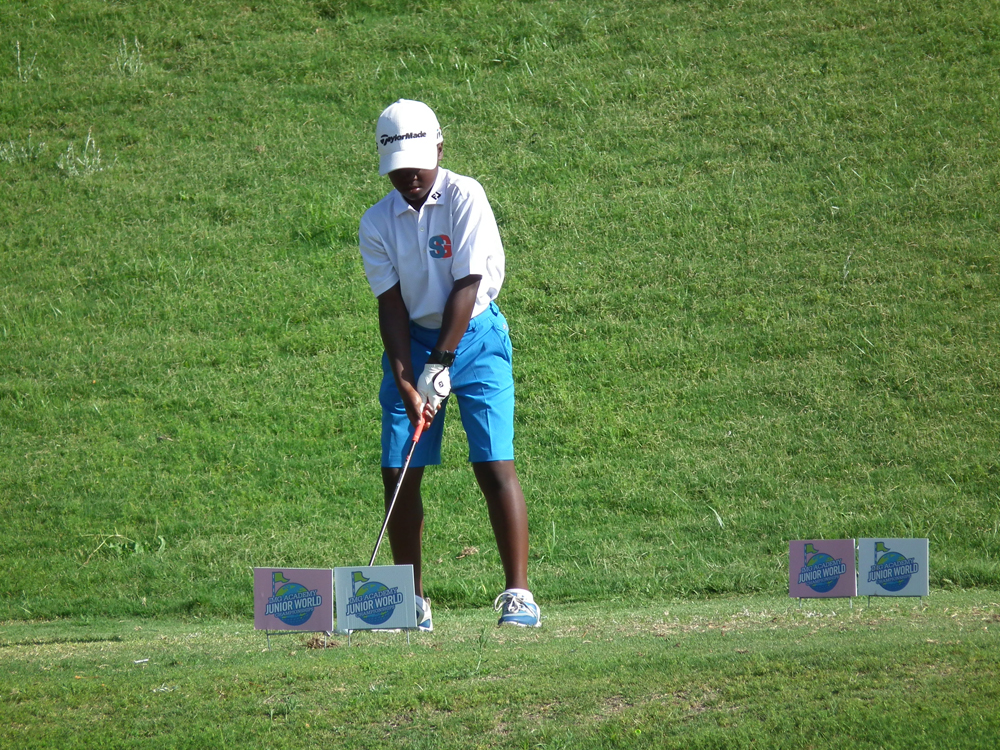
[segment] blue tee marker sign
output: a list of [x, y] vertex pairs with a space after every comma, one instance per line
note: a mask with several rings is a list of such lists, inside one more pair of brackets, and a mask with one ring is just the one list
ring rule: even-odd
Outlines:
[[371, 566], [339, 567], [334, 569], [336, 592], [337, 632], [342, 634], [358, 630], [391, 629], [413, 629], [417, 628], [413, 571], [412, 565], [392, 565], [388, 566]]
[[860, 539], [858, 543], [858, 596], [927, 596], [929, 592], [929, 541], [925, 538], [882, 538]]

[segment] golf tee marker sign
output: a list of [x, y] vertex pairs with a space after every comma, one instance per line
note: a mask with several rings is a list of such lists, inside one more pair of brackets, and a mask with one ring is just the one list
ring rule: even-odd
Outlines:
[[333, 571], [329, 569], [291, 568], [254, 568], [254, 626], [255, 630], [279, 631], [328, 632], [333, 630]]
[[387, 566], [367, 566], [339, 567], [334, 569], [336, 592], [337, 632], [343, 634], [359, 630], [390, 629], [415, 629], [417, 625], [416, 616], [413, 565], [391, 565]]
[[929, 592], [929, 540], [925, 538], [872, 538], [859, 540], [858, 547], [859, 572], [858, 593], [863, 596], [927, 596]]
[[789, 596], [795, 598], [840, 598], [857, 596], [857, 581], [855, 555], [855, 540], [850, 539], [834, 540], [802, 540], [789, 542]]

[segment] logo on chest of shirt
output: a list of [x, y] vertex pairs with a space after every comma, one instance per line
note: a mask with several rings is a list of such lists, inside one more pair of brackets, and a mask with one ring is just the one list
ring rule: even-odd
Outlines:
[[431, 257], [437, 259], [443, 259], [452, 257], [452, 247], [450, 238], [446, 235], [437, 235], [429, 239], [429, 252]]

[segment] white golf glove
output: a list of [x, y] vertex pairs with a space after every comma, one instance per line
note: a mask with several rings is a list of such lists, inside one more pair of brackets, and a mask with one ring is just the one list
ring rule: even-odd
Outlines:
[[435, 414], [451, 392], [451, 385], [449, 368], [440, 364], [426, 364], [417, 382], [417, 393], [422, 397], [425, 407], [430, 407], [431, 412]]

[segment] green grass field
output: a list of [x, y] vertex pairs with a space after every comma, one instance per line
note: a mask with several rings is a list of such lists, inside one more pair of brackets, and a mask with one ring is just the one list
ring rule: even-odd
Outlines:
[[592, 604], [554, 606], [542, 631], [498, 630], [489, 614], [466, 609], [437, 611], [435, 633], [413, 635], [362, 633], [328, 642], [298, 634], [271, 637], [271, 651], [263, 634], [251, 631], [246, 620], [82, 620], [6, 625], [1, 632], [0, 733], [13, 748], [172, 748], [241, 747], [264, 748], [651, 748], [993, 748], [1000, 731], [996, 706], [1000, 696], [1000, 603], [995, 592], [940, 592], [921, 605], [909, 600], [860, 602], [850, 611], [845, 601], [805, 603], [801, 608], [781, 597], [720, 597], [708, 602], [679, 601], [620, 610]]
[[[175, 635], [208, 620], [219, 634], [249, 628], [253, 566], [332, 566], [366, 562], [381, 520], [377, 390], [381, 344], [355, 237], [361, 212], [391, 188], [378, 174], [372, 132], [379, 111], [400, 96], [431, 104], [445, 128], [445, 166], [480, 179], [491, 199], [507, 249], [507, 279], [499, 301], [512, 326], [518, 398], [516, 447], [532, 530], [531, 585], [553, 625], [535, 640], [549, 644], [566, 617], [584, 631], [601, 602], [618, 617], [721, 602], [772, 602], [787, 586], [788, 539], [928, 536], [933, 590], [988, 603], [1000, 587], [1000, 268], [1000, 9], [991, 2], [613, 2], [324, 0], [265, 3], [84, 0], [36, 3], [9, 1], [0, 6], [0, 478], [1, 638], [12, 645], [95, 621], [110, 634], [149, 624]], [[427, 474], [426, 592], [464, 624], [466, 650], [503, 579], [457, 420], [446, 429], [444, 465]], [[510, 722], [504, 746], [572, 746], [573, 721], [594, 706], [560, 712], [539, 699], [534, 723]], [[930, 660], [954, 679], [927, 688], [936, 717], [981, 683], [936, 651]], [[757, 730], [686, 735], [698, 747], [750, 747], [785, 729], [758, 717]], [[640, 721], [641, 736], [584, 727], [582, 737], [607, 746], [657, 745]], [[651, 723], [678, 717], [647, 685], [634, 698]], [[49, 675], [36, 688], [56, 705], [80, 684]], [[925, 746], [977, 741], [962, 723], [946, 724]], [[242, 741], [261, 715], [259, 705], [219, 735]], [[882, 647], [918, 648], [919, 636], [895, 624]], [[42, 718], [39, 746], [62, 743], [58, 721]], [[656, 666], [710, 674], [711, 658]], [[286, 654], [280, 667], [295, 681], [305, 668]], [[198, 727], [170, 746], [205, 746]], [[0, 706], [12, 718], [19, 700], [9, 691]], [[774, 649], [764, 628], [751, 648]], [[822, 745], [806, 723], [799, 740]], [[19, 665], [4, 685], [34, 672]], [[244, 667], [270, 674], [274, 661]], [[204, 733], [221, 720], [204, 713]], [[798, 654], [810, 670], [823, 660]]]

